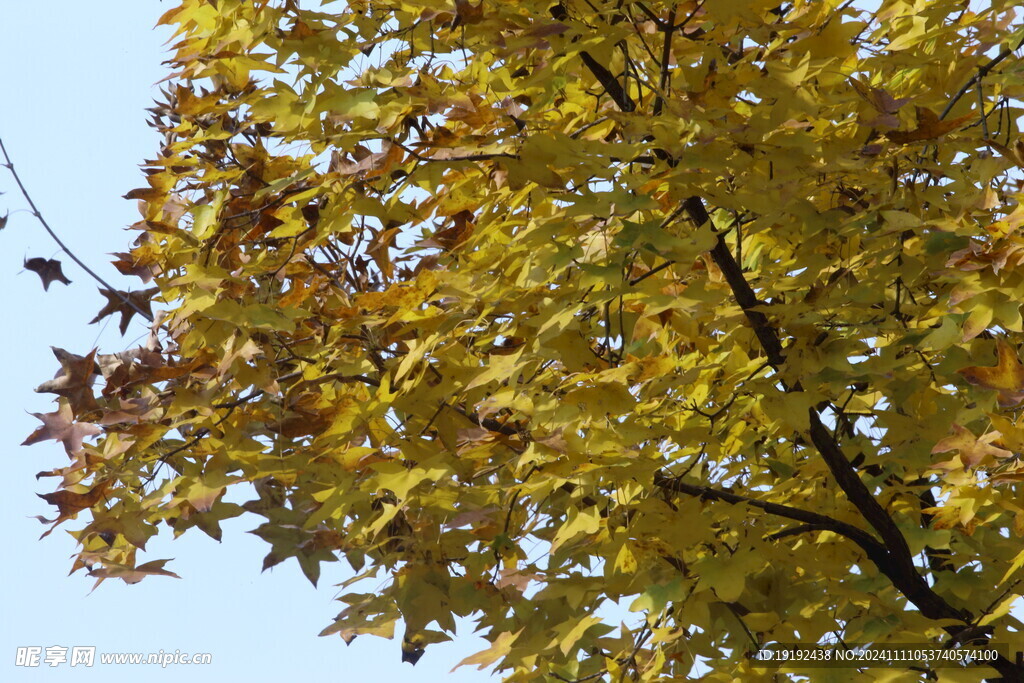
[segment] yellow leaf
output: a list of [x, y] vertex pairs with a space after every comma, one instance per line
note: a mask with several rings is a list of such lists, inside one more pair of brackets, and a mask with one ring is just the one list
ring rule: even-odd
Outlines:
[[628, 543], [624, 543], [617, 554], [614, 563], [614, 567], [615, 571], [625, 574], [634, 574], [637, 570], [638, 564], [637, 560]]
[[601, 518], [597, 506], [592, 506], [582, 511], [572, 507], [568, 511], [566, 521], [560, 526], [551, 544], [551, 552], [553, 553], [564, 544], [580, 535], [597, 533], [601, 525]]
[[588, 629], [596, 624], [600, 624], [602, 618], [590, 615], [579, 620], [569, 629], [563, 633], [562, 629], [558, 629], [559, 638], [555, 639], [563, 655], [568, 656], [574, 650], [577, 643]]
[[450, 672], [453, 672], [460, 667], [475, 664], [478, 670], [483, 670], [490, 666], [510, 653], [512, 645], [524, 629], [521, 629], [515, 633], [507, 632], [502, 632], [493, 640], [490, 647], [482, 651], [461, 660]]
[[1000, 338], [997, 343], [996, 351], [997, 355], [997, 362], [995, 366], [972, 366], [963, 368], [958, 371], [968, 383], [997, 391], [999, 396], [999, 405], [1006, 407], [1018, 404], [1024, 397], [1024, 364], [1019, 360], [1016, 349]]

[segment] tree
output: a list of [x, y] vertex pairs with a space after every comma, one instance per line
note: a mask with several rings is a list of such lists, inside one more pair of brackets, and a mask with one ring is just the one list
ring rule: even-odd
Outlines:
[[[403, 657], [414, 664], [429, 644], [450, 638], [458, 617], [473, 617], [492, 646], [463, 663], [501, 669], [513, 680], [685, 680], [711, 668], [704, 680], [771, 679], [747, 655], [769, 642], [1004, 643], [1000, 659], [957, 675], [1021, 680], [1022, 623], [1009, 612], [1021, 592], [1024, 363], [1020, 361], [1024, 147], [1017, 128], [1024, 77], [1013, 55], [1023, 36], [1012, 3], [884, 2], [875, 12], [836, 2], [489, 1], [357, 0], [304, 10], [296, 0], [184, 0], [160, 20], [177, 26], [173, 80], [152, 113], [165, 145], [145, 166], [148, 186], [127, 193], [140, 204], [139, 239], [114, 265], [153, 286], [131, 294], [108, 288], [102, 316], [158, 315], [146, 345], [116, 354], [58, 352], [62, 372], [39, 389], [58, 394], [58, 408], [26, 442], [61, 439], [71, 462], [53, 470], [58, 525], [82, 514], [75, 567], [101, 580], [172, 574], [163, 560], [140, 561], [138, 552], [162, 525], [220, 536], [219, 521], [248, 512], [264, 518], [254, 532], [271, 546], [263, 568], [294, 558], [314, 584], [324, 563], [344, 558], [356, 572], [338, 618], [322, 634], [391, 636], [404, 621]], [[931, 664], [917, 661], [909, 676], [932, 677]], [[228, 490], [255, 493], [242, 505], [228, 501]], [[635, 616], [619, 625], [616, 604]]]

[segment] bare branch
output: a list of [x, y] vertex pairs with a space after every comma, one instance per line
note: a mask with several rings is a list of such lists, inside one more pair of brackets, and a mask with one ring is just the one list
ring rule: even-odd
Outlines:
[[44, 229], [66, 254], [89, 275], [103, 287], [115, 294], [125, 304], [148, 321], [153, 322], [154, 318], [152, 314], [145, 310], [112, 286], [97, 274], [71, 251], [50, 226], [41, 213], [32, 199], [15, 168], [10, 158], [2, 139], [0, 137], [0, 150], [3, 154], [6, 166], [14, 178], [23, 196], [28, 203], [34, 216], [38, 219]]

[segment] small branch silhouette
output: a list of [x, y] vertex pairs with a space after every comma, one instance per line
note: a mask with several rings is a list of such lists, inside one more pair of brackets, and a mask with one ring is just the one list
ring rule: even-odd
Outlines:
[[74, 254], [48, 224], [35, 204], [16, 170], [3, 142], [0, 137], [0, 148], [5, 160], [4, 166], [10, 171], [23, 196], [28, 203], [34, 216], [38, 219], [42, 226], [63, 251], [67, 255], [89, 275], [102, 286], [114, 293], [129, 307], [149, 321], [154, 322], [153, 315], [140, 307], [108, 283]]

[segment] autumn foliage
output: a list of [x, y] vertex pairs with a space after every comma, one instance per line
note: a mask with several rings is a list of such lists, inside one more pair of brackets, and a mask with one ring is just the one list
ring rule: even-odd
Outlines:
[[[219, 539], [221, 520], [247, 513], [269, 550], [263, 568], [294, 560], [309, 579], [346, 580], [340, 615], [322, 634], [401, 636], [407, 662], [472, 619], [491, 647], [463, 663], [499, 669], [509, 680], [776, 680], [747, 655], [768, 642], [916, 643], [991, 642], [1024, 651], [1024, 625], [1009, 612], [1024, 590], [1024, 429], [1022, 168], [1020, 30], [1012, 3], [886, 0], [870, 10], [839, 2], [571, 0], [350, 0], [308, 9], [295, 0], [183, 0], [160, 20], [177, 27], [165, 99], [151, 110], [165, 142], [146, 163], [136, 243], [114, 263], [148, 287], [132, 293], [107, 290], [102, 316], [156, 315], [152, 336], [140, 347], [117, 353], [59, 351], [60, 373], [39, 389], [57, 394], [58, 406], [27, 441], [62, 441], [70, 459], [47, 473], [57, 490], [43, 496], [81, 544], [74, 568], [131, 582], [170, 571], [141, 553], [154, 533], [199, 530]], [[1011, 653], [988, 667], [945, 670], [939, 680], [1024, 679]], [[932, 680], [928, 664], [899, 680]], [[842, 680], [876, 680], [851, 668]]]

